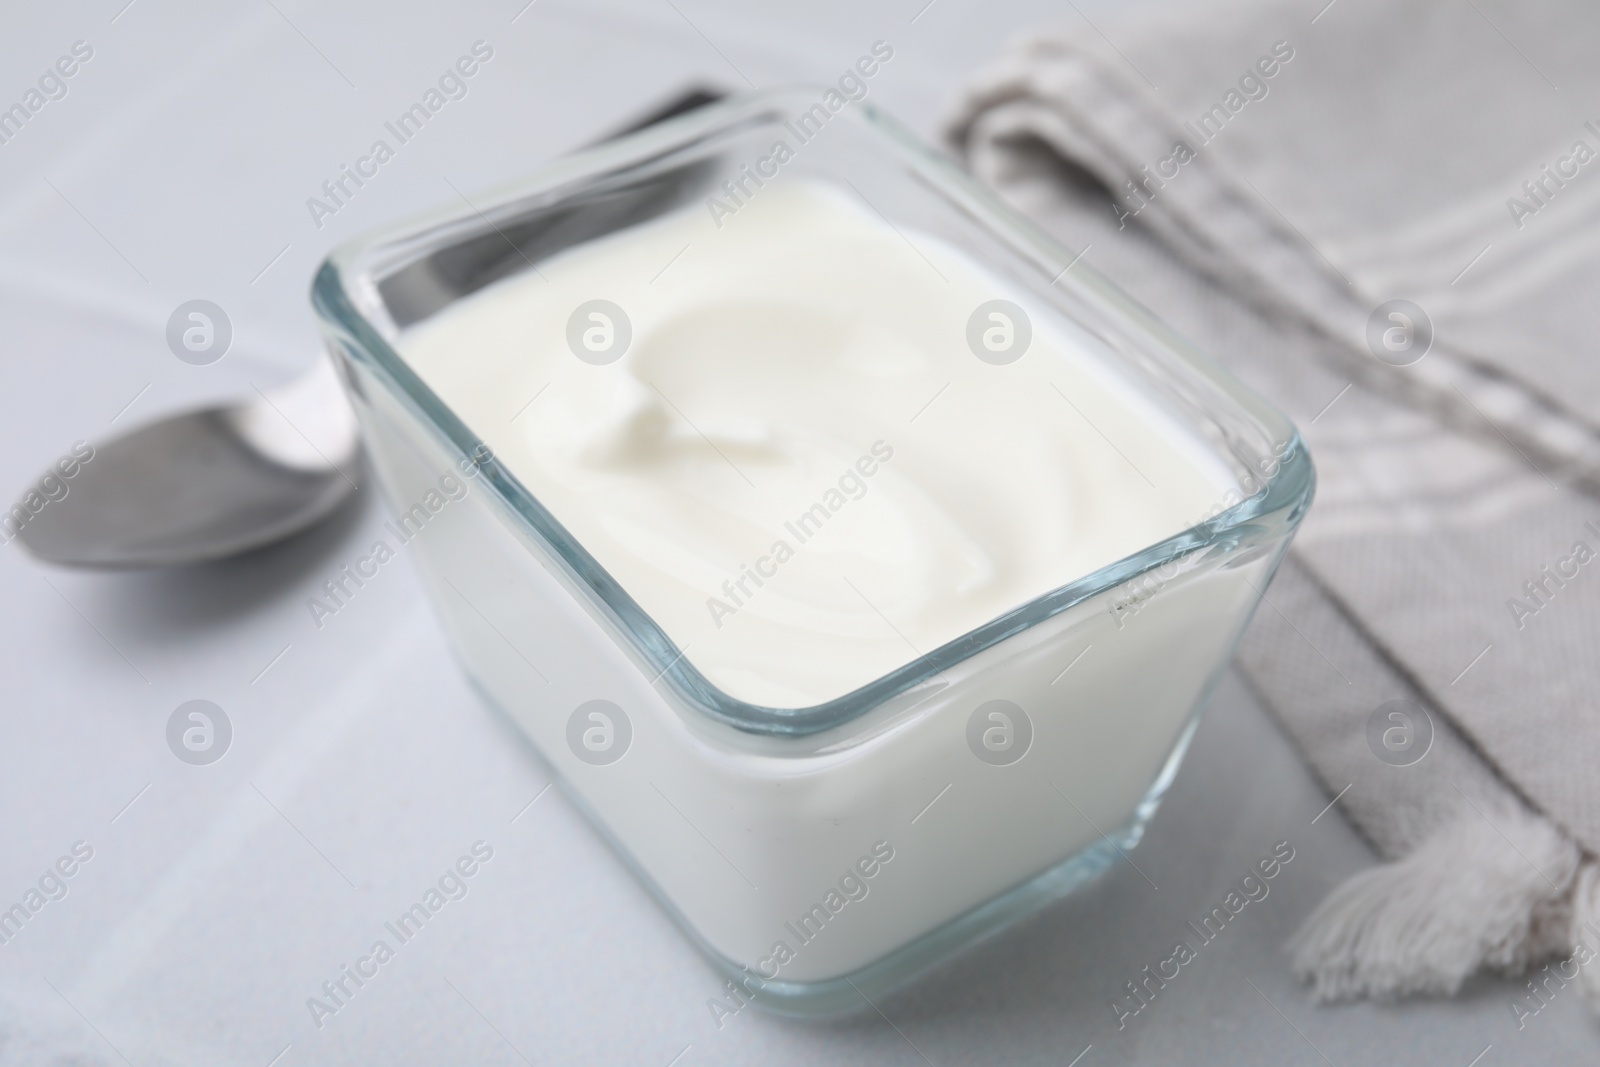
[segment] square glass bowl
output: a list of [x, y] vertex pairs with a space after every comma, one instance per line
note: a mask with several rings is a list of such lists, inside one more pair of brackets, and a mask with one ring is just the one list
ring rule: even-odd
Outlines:
[[[826, 89], [759, 93], [711, 105], [555, 163], [527, 180], [343, 246], [319, 270], [312, 299], [397, 518], [389, 529], [415, 562], [465, 671], [486, 699], [523, 729], [574, 802], [727, 979], [726, 1011], [750, 1002], [793, 1015], [843, 1012], [1088, 880], [1137, 843], [1179, 763], [1203, 707], [1313, 495], [1313, 468], [1293, 424], [950, 163], [867, 105], [829, 106]], [[828, 185], [857, 198], [908, 243], [958, 250], [1042, 331], [1071, 337], [1162, 419], [1179, 426], [1220, 475], [1215, 504], [1160, 539], [1032, 598], [840, 695], [806, 706], [768, 706], [739, 699], [697, 668], [697, 659], [595, 557], [497, 454], [515, 425], [471, 425], [429, 387], [404, 355], [407, 333], [489, 286], [523, 277], [562, 253], [687, 210], [716, 210], [784, 180]], [[537, 328], [565, 338], [568, 322], [554, 315]], [[1059, 419], [1089, 417], [1062, 404]]]

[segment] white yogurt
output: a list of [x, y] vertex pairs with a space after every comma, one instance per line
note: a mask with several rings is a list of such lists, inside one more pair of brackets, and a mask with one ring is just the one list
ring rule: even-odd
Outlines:
[[[662, 628], [702, 674], [736, 699], [767, 706], [802, 708], [842, 696], [1018, 606], [1190, 526], [1221, 498], [1229, 476], [1204, 448], [1096, 356], [1086, 338], [1032, 315], [1032, 338], [1020, 360], [1001, 366], [980, 360], [968, 343], [968, 320], [979, 306], [998, 297], [1027, 301], [1002, 279], [928, 234], [895, 230], [852, 194], [805, 180], [768, 185], [720, 229], [702, 209], [688, 210], [571, 250], [450, 307], [405, 335], [399, 349], [417, 372]], [[598, 298], [622, 308], [632, 335], [620, 360], [597, 366], [574, 355], [567, 328], [575, 309]], [[579, 318], [601, 348], [627, 330], [607, 319]]]
[[[848, 193], [789, 178], [766, 186], [721, 227], [694, 209], [574, 249], [454, 305], [399, 338], [400, 354], [711, 680], [734, 697], [768, 706], [806, 707], [847, 693], [1022, 604], [1177, 532], [1214, 510], [1231, 482], [1219, 459], [1118, 371], [1102, 343], [1040, 310], [1022, 358], [1002, 366], [980, 359], [966, 338], [975, 310], [996, 298], [1027, 306], [1027, 293], [929, 234], [894, 228]], [[932, 932], [1019, 885], [1064, 892], [1063, 862], [1112, 835], [1132, 847], [1161, 773], [1248, 618], [1278, 550], [1219, 548], [1131, 591], [1118, 588], [1031, 626], [855, 719], [813, 736], [761, 738], [718, 722], [692, 707], [487, 489], [434, 513], [414, 542], [417, 559], [468, 673], [520, 724], [635, 868], [719, 959], [771, 979], [810, 985], [853, 975], [905, 948], [893, 966], [916, 966]], [[456, 461], [376, 377], [360, 390], [366, 439], [397, 505], [424, 499]], [[608, 701], [630, 720], [627, 747], [602, 762], [575, 747], [570, 727], [594, 700]], [[972, 741], [991, 700], [1007, 700], [1031, 720], [1032, 742], [997, 762]], [[623, 309], [632, 338], [620, 360], [598, 366], [580, 341], [586, 328], [620, 337], [622, 321], [578, 318], [579, 356], [567, 340], [573, 312], [598, 299]], [[863, 888], [844, 877], [871, 855], [879, 864]]]

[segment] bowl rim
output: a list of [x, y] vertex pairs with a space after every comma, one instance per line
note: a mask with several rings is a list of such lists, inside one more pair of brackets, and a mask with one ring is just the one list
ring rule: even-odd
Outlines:
[[1305, 443], [1290, 420], [1060, 244], [942, 155], [870, 104], [849, 105], [837, 114], [871, 132], [932, 188], [1054, 278], [1053, 284], [1152, 335], [1186, 371], [1208, 382], [1274, 442], [1272, 470], [1251, 473], [1242, 481], [1260, 484], [1254, 491], [1190, 527], [1029, 601], [841, 696], [807, 707], [775, 707], [746, 702], [728, 694], [701, 673], [663, 629], [519, 480], [491, 457], [482, 441], [412, 370], [373, 320], [387, 317], [377, 283], [387, 269], [466, 237], [483, 235], [505, 219], [560, 203], [593, 181], [670, 156], [729, 132], [773, 121], [793, 108], [813, 105], [824, 86], [761, 90], [724, 99], [558, 160], [457, 206], [451, 204], [363, 234], [339, 244], [320, 265], [311, 288], [312, 303], [331, 347], [339, 356], [367, 368], [450, 451], [476, 464], [502, 504], [598, 611], [688, 707], [748, 733], [795, 737], [815, 734], [844, 724], [1022, 632], [1186, 555], [1221, 547], [1231, 550], [1286, 542], [1310, 505], [1316, 477]]

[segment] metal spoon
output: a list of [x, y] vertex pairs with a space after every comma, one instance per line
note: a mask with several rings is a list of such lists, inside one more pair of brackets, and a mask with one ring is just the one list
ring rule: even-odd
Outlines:
[[11, 511], [8, 524], [26, 515], [17, 537], [36, 558], [60, 565], [103, 568], [171, 566], [227, 557], [281, 540], [324, 519], [354, 490], [360, 447], [356, 422], [328, 359], [320, 359], [312, 371], [279, 390], [260, 392], [256, 400], [238, 406], [207, 408], [164, 419], [99, 445], [71, 479], [59, 479], [67, 493], [32, 512], [22, 504]]
[[[287, 387], [240, 406], [199, 410], [153, 423], [100, 446], [66, 484], [68, 493], [33, 512], [21, 503], [0, 520], [7, 534], [24, 515], [18, 538], [36, 558], [61, 565], [104, 568], [171, 566], [224, 558], [278, 541], [312, 526], [330, 514], [356, 487], [351, 477], [361, 455], [356, 422], [329, 363], [322, 359], [313, 371]], [[723, 92], [692, 85], [611, 137], [641, 129], [721, 99]]]

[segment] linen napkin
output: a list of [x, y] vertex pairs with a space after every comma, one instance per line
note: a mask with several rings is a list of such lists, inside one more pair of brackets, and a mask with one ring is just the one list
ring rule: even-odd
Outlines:
[[1569, 1], [1520, 6], [1496, 0], [1315, 0], [1173, 8], [1115, 20], [1081, 15], [1019, 41], [965, 89], [948, 125], [948, 140], [977, 174], [1294, 416], [1320, 475], [1318, 499], [1240, 650], [1244, 669], [1344, 812], [1388, 861], [1335, 889], [1290, 944], [1295, 969], [1325, 998], [1453, 992], [1480, 967], [1516, 972], [1547, 964], [1540, 981], [1577, 981], [1600, 1007], [1600, 797], [1600, 412], [1595, 291], [1600, 281], [1600, 109], [1600, 71], [1588, 54], [1600, 33], [1600, 8]]

